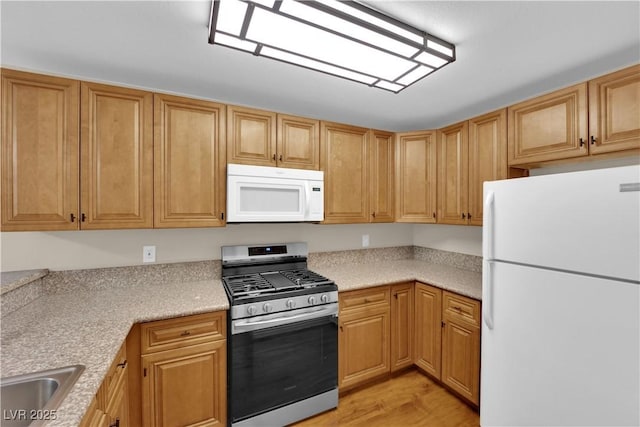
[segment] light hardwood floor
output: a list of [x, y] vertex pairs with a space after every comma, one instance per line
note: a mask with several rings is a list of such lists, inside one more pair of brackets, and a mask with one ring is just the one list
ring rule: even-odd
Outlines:
[[352, 392], [341, 396], [338, 408], [324, 413], [295, 424], [291, 427], [328, 426], [326, 427], [343, 426], [392, 427], [419, 426], [450, 427], [479, 426], [479, 414], [474, 410], [429, 378], [416, 370], [409, 370], [388, 380]]

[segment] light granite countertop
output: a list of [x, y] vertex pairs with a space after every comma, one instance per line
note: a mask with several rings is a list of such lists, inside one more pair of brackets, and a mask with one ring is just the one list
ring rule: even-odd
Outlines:
[[209, 280], [197, 282], [140, 284], [129, 287], [117, 287], [106, 290], [64, 292], [45, 295], [1, 319], [0, 374], [4, 377], [77, 364], [85, 365], [85, 370], [57, 410], [57, 419], [47, 425], [58, 427], [74, 427], [78, 425], [104, 378], [118, 350], [134, 323], [228, 309], [229, 304], [220, 280]]
[[[220, 280], [155, 283], [132, 280], [132, 285], [89, 290], [68, 290], [45, 295], [1, 318], [0, 373], [3, 377], [77, 364], [85, 365], [85, 370], [57, 411], [58, 419], [50, 423], [50, 427], [74, 427], [78, 425], [103, 379], [119, 348], [134, 323], [228, 309], [229, 304]], [[311, 269], [334, 280], [340, 292], [400, 282], [417, 280], [479, 300], [482, 294], [481, 273], [465, 270], [451, 266], [412, 259], [377, 262], [350, 262], [339, 264], [309, 264]], [[47, 270], [24, 272], [24, 276], [34, 280]], [[16, 278], [22, 283], [22, 275]]]
[[47, 275], [49, 271], [46, 269], [38, 269], [36, 270], [30, 270], [6, 272], [0, 273], [0, 294], [3, 294], [24, 285], [34, 281]]
[[349, 263], [337, 265], [325, 266], [321, 265], [310, 267], [316, 272], [330, 278], [335, 281], [340, 292], [400, 282], [416, 280], [478, 300], [482, 299], [482, 278], [481, 273], [466, 270], [441, 264], [436, 264], [418, 260], [395, 260], [371, 263]]

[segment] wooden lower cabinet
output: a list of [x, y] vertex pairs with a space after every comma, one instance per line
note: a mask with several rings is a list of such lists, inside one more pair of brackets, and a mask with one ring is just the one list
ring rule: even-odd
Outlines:
[[441, 311], [442, 293], [441, 289], [417, 282], [415, 286], [415, 316], [414, 320], [415, 324], [415, 365], [435, 378], [440, 380], [441, 358]]
[[391, 354], [391, 372], [413, 365], [413, 348], [414, 341], [413, 337], [414, 323], [414, 287], [412, 282], [391, 285], [391, 344], [390, 348]]
[[133, 426], [129, 419], [128, 378], [128, 368], [126, 348], [126, 344], [123, 344], [116, 356], [89, 408], [80, 424], [80, 427], [124, 427]]
[[142, 424], [147, 427], [192, 426], [224, 426], [227, 422], [226, 379], [227, 375], [226, 360], [226, 312], [210, 313], [141, 324], [142, 416]]
[[342, 293], [339, 298], [340, 309], [339, 320], [339, 351], [338, 384], [341, 391], [361, 384], [369, 380], [390, 372], [390, 357], [389, 346], [390, 324], [389, 286], [373, 288]]
[[441, 381], [453, 390], [475, 405], [479, 404], [480, 333], [480, 302], [443, 290], [442, 352], [442, 362]]

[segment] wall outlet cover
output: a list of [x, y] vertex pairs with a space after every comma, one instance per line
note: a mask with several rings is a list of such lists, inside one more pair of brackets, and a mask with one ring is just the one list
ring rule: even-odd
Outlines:
[[156, 246], [143, 246], [143, 263], [151, 263], [156, 261]]

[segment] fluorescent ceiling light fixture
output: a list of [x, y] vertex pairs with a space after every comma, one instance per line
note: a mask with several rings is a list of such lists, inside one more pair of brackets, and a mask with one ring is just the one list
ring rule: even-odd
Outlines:
[[354, 1], [322, 0], [213, 0], [209, 28], [209, 42], [322, 72], [397, 93], [421, 79], [455, 60], [455, 49], [454, 45]]

